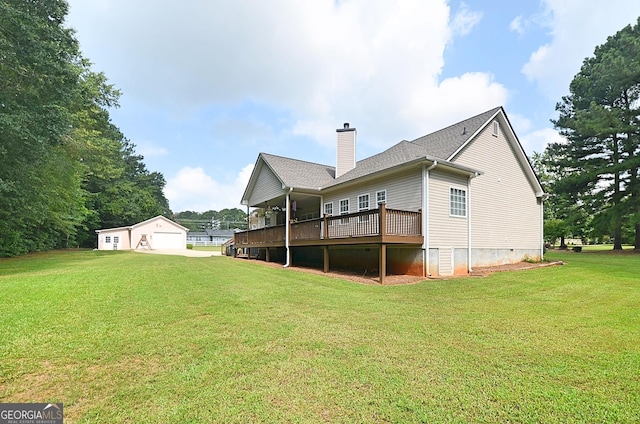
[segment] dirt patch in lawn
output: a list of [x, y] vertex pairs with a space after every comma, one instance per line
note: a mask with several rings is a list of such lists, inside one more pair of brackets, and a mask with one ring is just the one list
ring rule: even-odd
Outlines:
[[[405, 275], [386, 275], [384, 285], [391, 285], [412, 284], [431, 279], [439, 279], [460, 278], [470, 276], [488, 276], [497, 272], [526, 270], [539, 268], [548, 266], [563, 265], [563, 261], [549, 262], [535, 263], [523, 262], [486, 267], [476, 267], [470, 275], [459, 275], [448, 277], [441, 277], [427, 278], [419, 276]], [[379, 279], [378, 275], [364, 275], [351, 272], [337, 271], [331, 271], [326, 273], [319, 269], [299, 266], [289, 266], [287, 269], [297, 272], [301, 272], [319, 275], [351, 281], [362, 284], [367, 284], [380, 285]], [[268, 262], [260, 260], [234, 258], [237, 260], [249, 260], [254, 263], [275, 268], [283, 268], [282, 263]]]
[[487, 276], [497, 272], [512, 271], [518, 271], [534, 269], [551, 266], [564, 265], [564, 262], [560, 261], [555, 261], [553, 262], [522, 262], [499, 265], [494, 266], [480, 267], [475, 267], [470, 275], [473, 276]]

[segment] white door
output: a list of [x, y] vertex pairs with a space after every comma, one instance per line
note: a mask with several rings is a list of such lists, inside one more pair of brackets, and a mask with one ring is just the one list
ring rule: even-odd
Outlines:
[[154, 232], [152, 238], [151, 244], [151, 248], [155, 250], [170, 249], [184, 249], [187, 247], [183, 243], [183, 238], [181, 233], [163, 232]]

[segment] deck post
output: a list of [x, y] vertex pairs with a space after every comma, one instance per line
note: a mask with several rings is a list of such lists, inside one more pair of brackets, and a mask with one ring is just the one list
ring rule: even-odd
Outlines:
[[384, 282], [386, 274], [386, 243], [385, 245], [384, 243], [380, 245], [379, 260], [379, 278], [380, 284], [384, 284]]
[[329, 215], [325, 213], [323, 217], [323, 223], [324, 229], [323, 227], [324, 233], [324, 239], [328, 239], [329, 237], [328, 219], [327, 219]]
[[383, 202], [379, 204], [379, 233], [382, 238], [386, 235], [386, 204]]
[[323, 249], [323, 272], [328, 274], [330, 266], [329, 259], [329, 246], [324, 244]]
[[268, 246], [265, 250], [266, 250], [265, 260], [266, 262], [270, 262], [270, 250]]

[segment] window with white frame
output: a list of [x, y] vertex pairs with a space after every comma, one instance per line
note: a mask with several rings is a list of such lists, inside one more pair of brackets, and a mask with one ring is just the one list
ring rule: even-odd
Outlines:
[[105, 243], [111, 243], [111, 236], [105, 236]]
[[[358, 212], [363, 211], [369, 210], [370, 197], [368, 193], [367, 194], [359, 195], [358, 198]], [[370, 220], [368, 215], [363, 215], [365, 216], [359, 216], [359, 221], [361, 222]]]
[[376, 205], [378, 205], [382, 203], [386, 203], [386, 190], [376, 191]]
[[[324, 204], [324, 212], [325, 216], [333, 216], [333, 202], [329, 202]], [[329, 220], [328, 223], [329, 227], [333, 225], [333, 220]]]
[[329, 203], [325, 203], [324, 206], [324, 214], [327, 215], [332, 216], [333, 214], [333, 203], [331, 202]]
[[114, 236], [113, 238], [113, 242], [116, 244], [119, 243], [119, 236]]
[[370, 200], [369, 194], [366, 194], [358, 196], [358, 211], [367, 210], [369, 209], [369, 198]]
[[450, 215], [453, 216], [466, 217], [466, 191], [462, 189], [450, 188]]
[[[341, 215], [348, 214], [349, 212], [349, 199], [344, 199], [339, 201], [340, 216]], [[342, 224], [346, 224], [349, 222], [349, 218], [344, 218], [340, 220]]]

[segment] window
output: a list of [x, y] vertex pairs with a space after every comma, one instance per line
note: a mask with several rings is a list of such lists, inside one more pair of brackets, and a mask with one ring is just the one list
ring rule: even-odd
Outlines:
[[332, 216], [333, 214], [333, 204], [332, 202], [330, 203], [325, 203], [324, 206], [324, 214], [327, 215]]
[[499, 125], [498, 121], [493, 121], [493, 134], [491, 135], [498, 136], [499, 134]]
[[[369, 201], [370, 197], [369, 194], [366, 194], [358, 196], [358, 212], [363, 211], [369, 210]], [[369, 216], [367, 215], [363, 215], [365, 216], [359, 216], [359, 222], [369, 221]]]
[[386, 190], [376, 191], [376, 205], [378, 205], [382, 203], [386, 203]]
[[367, 210], [369, 209], [369, 194], [366, 194], [358, 196], [358, 211]]
[[453, 216], [466, 217], [466, 191], [461, 189], [450, 188], [450, 215]]
[[[324, 206], [324, 214], [328, 216], [332, 216], [333, 214], [333, 203], [331, 202], [329, 203], [325, 203]], [[329, 226], [333, 225], [333, 220], [329, 220], [328, 223]]]
[[105, 243], [111, 243], [111, 236], [105, 236]]
[[119, 244], [119, 236], [114, 236], [113, 238], [113, 242], [117, 244], [118, 242]]
[[[339, 204], [340, 212], [341, 215], [350, 213], [349, 212], [349, 199], [342, 199], [344, 200], [340, 200]], [[340, 220], [342, 224], [348, 224], [349, 222], [349, 218], [344, 218]]]

